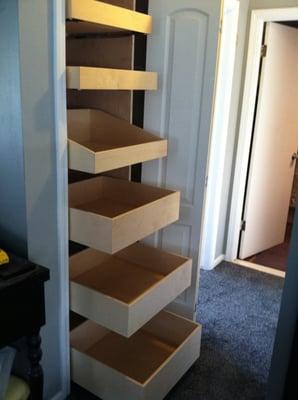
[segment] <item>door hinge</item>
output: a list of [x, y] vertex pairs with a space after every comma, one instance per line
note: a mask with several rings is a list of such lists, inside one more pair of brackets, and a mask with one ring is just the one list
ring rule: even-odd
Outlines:
[[263, 44], [261, 47], [261, 57], [266, 57], [268, 48], [267, 45]]
[[245, 231], [246, 229], [246, 222], [247, 221], [243, 220], [241, 222], [241, 231]]

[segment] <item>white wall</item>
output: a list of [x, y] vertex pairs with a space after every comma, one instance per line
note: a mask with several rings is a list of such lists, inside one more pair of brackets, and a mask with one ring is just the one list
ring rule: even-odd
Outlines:
[[298, 0], [240, 0], [240, 11], [238, 29], [238, 45], [236, 54], [235, 71], [230, 120], [229, 125], [229, 134], [225, 166], [225, 176], [222, 195], [221, 218], [217, 243], [216, 248], [217, 257], [225, 253], [226, 247], [228, 220], [229, 221], [231, 190], [233, 182], [233, 177], [235, 162], [235, 158], [237, 147], [241, 113], [245, 74], [246, 70], [248, 45], [249, 38], [251, 11], [254, 9], [268, 9], [273, 8], [298, 7]]
[[[68, 295], [67, 262], [60, 262], [63, 258], [63, 252], [67, 252], [68, 247], [67, 234], [67, 222], [68, 208], [61, 195], [61, 184], [59, 187], [59, 180], [64, 177], [65, 185], [62, 190], [66, 200], [67, 184], [66, 146], [61, 146], [67, 140], [56, 136], [56, 112], [54, 98], [55, 87], [54, 76], [54, 44], [53, 40], [54, 20], [54, 2], [50, 0], [18, 0], [18, 17], [19, 32], [20, 62], [22, 121], [22, 132], [24, 144], [25, 181], [26, 199], [27, 235], [29, 259], [48, 268], [50, 272], [50, 280], [46, 285], [45, 299], [46, 303], [46, 326], [42, 329], [43, 349], [43, 364], [45, 375], [45, 386], [44, 399], [65, 399], [67, 394], [69, 374], [68, 365], [69, 350], [68, 339]], [[64, 2], [59, 1], [62, 8]], [[58, 77], [63, 80], [63, 76]]]

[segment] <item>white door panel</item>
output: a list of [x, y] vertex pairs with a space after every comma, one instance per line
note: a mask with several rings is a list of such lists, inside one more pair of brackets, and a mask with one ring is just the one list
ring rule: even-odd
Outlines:
[[195, 308], [199, 268], [198, 264], [201, 222], [205, 188], [205, 178], [213, 98], [221, 7], [221, 1], [197, 0], [150, 0], [149, 5], [149, 12], [154, 18], [153, 34], [148, 38], [147, 63], [147, 70], [157, 71], [159, 75], [159, 91], [146, 93], [145, 110], [145, 128], [169, 140], [168, 158], [143, 164], [143, 182], [151, 183], [159, 186], [181, 190], [181, 209], [179, 222], [170, 226], [151, 237], [149, 241], [161, 247], [193, 258], [193, 286], [178, 299], [179, 306], [172, 305], [172, 309], [184, 309], [186, 315], [193, 316]]
[[243, 259], [277, 245], [284, 241], [295, 167], [295, 163], [291, 159], [292, 154], [297, 151], [298, 143], [298, 30], [276, 23], [268, 23], [266, 31], [267, 54], [263, 61], [256, 121], [244, 214], [244, 218], [246, 222], [246, 227], [241, 236], [239, 257]]

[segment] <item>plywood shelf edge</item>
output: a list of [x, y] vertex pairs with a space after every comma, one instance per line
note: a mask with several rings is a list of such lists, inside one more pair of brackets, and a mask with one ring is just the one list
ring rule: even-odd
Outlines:
[[192, 263], [191, 259], [163, 251], [140, 243], [136, 243], [112, 256], [92, 249], [88, 249], [74, 255], [70, 258], [71, 302], [71, 310], [125, 337], [129, 337], [133, 334], [190, 286], [191, 280]]
[[108, 4], [100, 1], [90, 0], [67, 0], [66, 15], [66, 19], [70, 21], [67, 31], [71, 33], [80, 33], [101, 32], [108, 31], [112, 29], [125, 30], [147, 34], [151, 33], [152, 29], [152, 16], [121, 7]]
[[84, 109], [78, 109], [74, 110], [68, 110], [68, 134], [69, 168], [71, 169], [93, 174], [96, 174], [155, 159], [167, 156], [167, 140], [158, 137], [136, 126], [132, 125], [128, 122], [112, 116], [100, 110]]
[[107, 68], [75, 66], [69, 66], [66, 68], [67, 80], [67, 89], [86, 90], [157, 90], [157, 73], [153, 72], [124, 70]]

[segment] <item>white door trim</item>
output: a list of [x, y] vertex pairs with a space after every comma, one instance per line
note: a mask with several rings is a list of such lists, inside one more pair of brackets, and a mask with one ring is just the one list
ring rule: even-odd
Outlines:
[[58, 268], [59, 273], [60, 307], [60, 320], [59, 329], [61, 360], [60, 368], [61, 374], [61, 391], [57, 394], [57, 398], [66, 398], [70, 392], [70, 382], [69, 329], [69, 275], [68, 263], [69, 259], [68, 250], [68, 177], [67, 173], [68, 169], [67, 150], [67, 124], [66, 101], [66, 76], [65, 23], [65, 0], [54, 0], [53, 5], [53, 29], [52, 33], [53, 43], [53, 70], [54, 92], [55, 128], [56, 156], [57, 182], [57, 210], [59, 223], [57, 227], [57, 232], [59, 247], [59, 264]]
[[231, 209], [228, 230], [228, 235], [226, 253], [226, 261], [233, 261], [237, 259], [237, 255], [242, 213], [245, 191], [246, 179], [246, 175], [248, 167], [250, 143], [253, 123], [258, 81], [260, 62], [260, 51], [262, 43], [263, 31], [265, 22], [281, 21], [298, 20], [298, 7], [292, 7], [288, 8], [280, 8], [272, 9], [252, 10], [250, 31], [246, 70], [244, 91], [243, 98], [236, 161], [232, 192]]
[[[200, 248], [200, 268], [207, 270], [211, 270], [224, 260], [224, 254], [216, 256], [216, 247], [220, 222], [221, 196], [216, 196], [215, 193], [222, 193], [224, 178], [224, 168], [228, 135], [228, 128], [234, 73], [236, 49], [237, 45], [237, 32], [239, 12], [239, 0], [225, 0], [223, 5], [218, 63], [216, 74], [216, 84], [214, 100], [214, 108], [209, 146], [209, 152], [207, 169], [205, 201], [203, 216], [202, 236]], [[226, 64], [231, 62], [231, 65], [227, 68]]]

